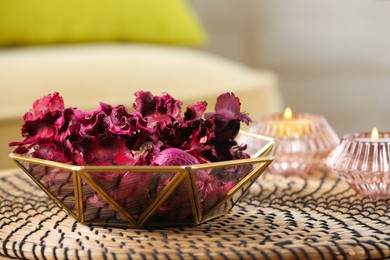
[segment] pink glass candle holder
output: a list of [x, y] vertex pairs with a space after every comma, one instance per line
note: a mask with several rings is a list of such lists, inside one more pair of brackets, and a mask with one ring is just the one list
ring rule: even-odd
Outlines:
[[327, 162], [328, 167], [340, 178], [348, 182], [350, 186], [363, 196], [373, 198], [390, 198], [390, 192], [390, 133], [377, 133], [374, 128], [373, 133], [358, 133], [348, 134], [342, 137], [340, 144], [330, 153]]
[[279, 145], [275, 159], [268, 169], [269, 172], [287, 176], [308, 176], [309, 173], [320, 165], [339, 142], [339, 138], [323, 116], [315, 114], [305, 113], [293, 113], [287, 107], [284, 113], [263, 116], [256, 122], [252, 125], [249, 131], [267, 136], [271, 136], [278, 139]]

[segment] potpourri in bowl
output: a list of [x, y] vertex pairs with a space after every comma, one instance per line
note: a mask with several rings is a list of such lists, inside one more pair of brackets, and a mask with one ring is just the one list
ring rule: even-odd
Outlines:
[[[65, 107], [62, 96], [55, 92], [35, 101], [31, 110], [25, 114], [22, 129], [23, 141], [9, 143], [17, 148], [9, 155], [31, 178], [36, 184], [71, 215], [81, 222], [101, 225], [124, 226], [137, 228], [141, 227], [172, 226], [198, 224], [229, 212], [272, 161], [275, 151], [275, 142], [272, 138], [250, 134], [248, 138], [256, 140], [247, 144], [239, 144], [236, 140], [237, 135], [246, 135], [240, 131], [240, 122], [249, 124], [251, 120], [247, 114], [240, 111], [240, 100], [232, 93], [225, 93], [218, 97], [214, 112], [206, 113], [207, 103], [203, 101], [187, 107], [182, 115], [182, 103], [166, 93], [158, 97], [147, 91], [137, 91], [132, 113], [123, 105], [114, 106], [100, 102], [99, 109], [92, 111], [84, 111], [71, 107]], [[252, 156], [245, 152], [247, 145], [256, 145], [257, 153]]]

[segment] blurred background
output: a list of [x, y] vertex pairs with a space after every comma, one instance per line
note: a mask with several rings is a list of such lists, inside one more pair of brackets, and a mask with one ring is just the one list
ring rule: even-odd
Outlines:
[[[86, 109], [94, 109], [99, 101], [115, 104], [127, 103], [134, 90], [154, 88], [155, 93], [167, 92], [184, 101], [215, 100], [216, 95], [228, 91], [238, 93], [251, 113], [281, 112], [285, 106], [290, 106], [294, 111], [323, 114], [339, 136], [351, 132], [370, 131], [375, 125], [381, 131], [390, 131], [390, 121], [388, 115], [390, 111], [390, 0], [244, 0], [143, 0], [113, 0], [109, 2], [101, 0], [73, 0], [50, 2], [42, 0], [0, 0], [0, 168], [15, 166], [7, 157], [10, 141], [20, 140], [20, 127], [22, 123], [22, 116], [31, 106], [32, 101], [54, 91], [59, 91], [64, 97], [66, 104]], [[207, 35], [207, 40], [204, 46], [203, 28]], [[124, 95], [130, 91], [130, 96]]]
[[339, 135], [357, 131], [371, 131], [373, 125], [384, 131], [390, 131], [390, 16], [390, 0], [320, 0], [316, 1], [308, 0], [212, 0], [191, 0], [210, 36], [206, 50], [254, 67], [272, 69], [279, 77], [281, 90], [285, 104], [297, 111], [319, 113], [325, 116]]

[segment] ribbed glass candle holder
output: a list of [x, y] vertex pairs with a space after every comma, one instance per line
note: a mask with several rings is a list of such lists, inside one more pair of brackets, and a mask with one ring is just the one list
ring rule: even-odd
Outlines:
[[281, 114], [266, 115], [261, 117], [259, 120], [253, 123], [249, 131], [260, 134], [273, 137], [278, 139], [279, 145], [275, 159], [272, 164], [268, 167], [268, 171], [272, 173], [288, 176], [301, 176], [306, 177], [313, 170], [323, 163], [330, 152], [336, 147], [339, 142], [339, 138], [323, 116], [315, 114], [305, 113], [293, 113], [289, 119], [285, 119], [285, 115]]
[[359, 133], [355, 134], [348, 134], [342, 137], [340, 144], [331, 152], [326, 162], [328, 166], [337, 176], [350, 184], [350, 186], [363, 196], [374, 198], [390, 198], [390, 192], [390, 133], [379, 133], [379, 139], [373, 141], [370, 137], [372, 133]]

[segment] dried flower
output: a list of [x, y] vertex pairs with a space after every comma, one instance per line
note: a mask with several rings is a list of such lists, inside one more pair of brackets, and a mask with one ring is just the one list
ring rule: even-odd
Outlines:
[[[9, 146], [17, 146], [15, 153], [26, 153], [31, 151], [33, 157], [64, 163], [79, 165], [124, 165], [129, 166], [148, 165], [155, 166], [178, 165], [188, 165], [246, 158], [250, 157], [244, 152], [245, 146], [238, 146], [235, 140], [242, 122], [247, 124], [251, 121], [248, 115], [240, 111], [240, 100], [232, 93], [225, 93], [218, 97], [214, 112], [205, 114], [207, 103], [202, 101], [187, 107], [182, 117], [181, 112], [182, 102], [165, 93], [158, 97], [147, 91], [136, 91], [133, 106], [135, 112], [131, 112], [123, 105], [114, 106], [103, 103], [95, 111], [84, 111], [71, 107], [65, 108], [63, 98], [57, 93], [50, 94], [34, 102], [31, 110], [24, 115], [24, 122], [21, 130], [24, 140], [20, 142], [12, 142]], [[93, 179], [105, 188], [111, 197], [123, 205], [134, 215], [138, 215], [170, 181], [172, 176], [168, 174], [155, 175], [137, 172], [93, 174]], [[241, 175], [238, 169], [236, 177], [225, 178], [213, 171], [202, 170], [196, 173], [196, 185], [199, 191], [200, 200], [206, 207], [221, 199], [234, 185], [234, 180]], [[162, 205], [160, 210], [179, 209], [183, 202], [189, 200], [186, 187], [182, 185], [174, 192], [178, 197]], [[96, 194], [87, 200], [96, 207], [103, 207], [107, 205]], [[186, 218], [192, 212], [183, 210], [176, 214]], [[55, 176], [51, 179], [55, 183]]]

